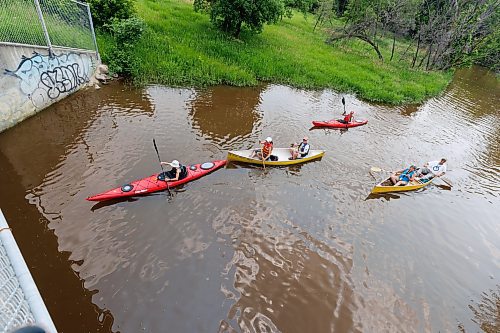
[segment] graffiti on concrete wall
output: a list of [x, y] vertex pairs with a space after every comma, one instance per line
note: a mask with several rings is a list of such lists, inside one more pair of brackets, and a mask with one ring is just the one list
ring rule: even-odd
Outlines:
[[30, 58], [23, 56], [17, 70], [5, 70], [5, 74], [14, 76], [20, 80], [20, 89], [31, 101], [36, 108], [40, 108], [49, 104], [54, 100], [64, 96], [73, 91], [83, 84], [89, 81], [91, 73], [92, 60], [88, 55], [84, 55], [73, 53], [68, 53], [50, 56], [41, 54], [34, 52], [34, 55]]

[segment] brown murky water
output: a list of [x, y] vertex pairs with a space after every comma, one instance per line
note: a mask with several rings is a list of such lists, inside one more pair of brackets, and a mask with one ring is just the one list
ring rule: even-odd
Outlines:
[[[371, 105], [347, 95], [347, 110], [356, 110], [358, 119], [369, 119], [368, 125], [346, 131], [310, 129], [312, 120], [330, 119], [341, 113], [340, 95], [330, 91], [304, 91], [271, 84], [252, 88], [217, 87], [199, 90], [156, 87], [131, 89], [115, 83], [96, 92], [80, 92], [0, 135], [0, 204], [60, 332], [432, 332], [479, 331], [481, 322], [480, 304], [495, 297], [500, 280], [500, 87], [494, 76], [478, 68], [460, 71], [445, 94], [417, 107], [391, 107]], [[156, 139], [163, 160], [177, 159], [188, 164], [226, 157], [226, 150], [251, 148], [259, 139], [271, 135], [276, 145], [285, 147], [307, 134], [313, 147], [328, 150], [323, 160], [286, 168], [263, 168], [233, 164], [173, 191], [172, 198], [162, 193], [111, 204], [96, 204], [83, 200], [88, 196], [159, 171], [152, 138]], [[376, 182], [368, 172], [372, 166], [393, 170], [412, 163], [419, 164], [446, 156], [449, 160], [448, 178], [454, 183], [451, 189], [439, 181], [418, 192], [375, 197], [367, 195]]]

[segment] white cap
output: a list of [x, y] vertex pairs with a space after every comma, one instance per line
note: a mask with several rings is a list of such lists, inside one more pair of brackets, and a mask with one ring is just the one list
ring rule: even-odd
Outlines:
[[170, 163], [168, 163], [169, 165], [175, 168], [179, 168], [180, 166], [180, 165], [179, 161], [175, 160], [174, 160]]
[[270, 143], [273, 141], [271, 137], [267, 137], [265, 141], [269, 142]]

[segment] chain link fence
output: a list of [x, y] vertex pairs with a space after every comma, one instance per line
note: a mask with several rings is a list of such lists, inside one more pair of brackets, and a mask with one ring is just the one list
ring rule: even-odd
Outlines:
[[34, 323], [35, 321], [31, 311], [30, 307], [25, 298], [16, 275], [9, 261], [9, 259], [1, 241], [0, 242], [0, 325], [0, 333], [9, 332], [13, 329], [22, 326]]
[[18, 44], [49, 47], [62, 47], [98, 51], [89, 8], [87, 3], [71, 0], [0, 0], [0, 44]]

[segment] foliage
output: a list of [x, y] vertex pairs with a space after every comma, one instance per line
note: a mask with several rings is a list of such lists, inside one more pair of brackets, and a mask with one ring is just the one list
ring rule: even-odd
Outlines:
[[212, 23], [218, 27], [223, 31], [232, 34], [234, 37], [239, 38], [243, 23], [246, 28], [255, 33], [260, 33], [265, 23], [271, 24], [276, 23], [285, 12], [284, 2], [281, 0], [261, 0], [257, 1], [251, 0], [194, 0], [194, 7], [196, 11], [205, 11], [209, 13]]
[[[143, 36], [130, 50], [135, 59], [141, 59], [128, 70], [135, 84], [162, 84], [178, 86], [195, 86], [225, 84], [237, 86], [255, 85], [260, 81], [284, 84], [302, 88], [330, 88], [345, 92], [350, 92], [368, 100], [396, 104], [418, 102], [440, 93], [451, 79], [451, 72], [426, 72], [410, 69], [406, 61], [382, 63], [370, 56], [366, 44], [353, 40], [347, 40], [335, 49], [324, 43], [327, 34], [323, 31], [314, 32], [312, 28], [314, 21], [311, 16], [295, 15], [291, 18], [285, 18], [274, 25], [268, 26], [260, 35], [254, 35], [244, 28], [238, 41], [213, 27], [207, 16], [193, 11], [190, 3], [174, 0], [137, 0], [138, 14], [145, 20], [148, 27]], [[99, 48], [104, 59], [109, 59], [113, 43], [112, 36], [100, 32], [99, 37]], [[390, 47], [385, 46], [389, 41], [381, 38], [380, 51], [387, 58], [390, 54]], [[396, 48], [395, 53], [398, 58], [409, 45], [403, 41]], [[332, 20], [333, 26], [341, 26], [343, 22]]]
[[143, 20], [136, 17], [122, 20], [117, 19], [113, 19], [111, 24], [105, 25], [113, 38], [112, 45], [103, 57], [104, 63], [107, 63], [113, 72], [116, 73], [131, 77], [134, 75], [134, 71], [139, 67], [140, 59], [132, 51], [135, 43], [141, 40], [140, 39], [145, 30], [146, 26]]
[[135, 12], [134, 5], [134, 0], [86, 0], [89, 4], [92, 12], [93, 22], [96, 27], [103, 27], [108, 24], [114, 19], [127, 19], [133, 16]]
[[110, 24], [105, 25], [115, 39], [118, 45], [123, 46], [129, 46], [135, 43], [140, 38], [144, 31], [146, 27], [145, 22], [141, 19], [137, 17], [133, 17], [121, 20], [114, 18]]
[[284, 0], [285, 15], [290, 18], [293, 14], [293, 10], [297, 10], [303, 13], [304, 14], [311, 11], [316, 6], [317, 6], [318, 1], [316, 0]]
[[[413, 42], [408, 47], [413, 49], [411, 67], [443, 70], [467, 65], [473, 62], [488, 63], [490, 67], [499, 67], [493, 63], [498, 53], [498, 31], [500, 27], [498, 16], [500, 5], [500, 0], [463, 0], [459, 1], [439, 0], [348, 0], [343, 15], [345, 22], [344, 26], [332, 30], [328, 42], [335, 42], [339, 40], [356, 38], [369, 44], [375, 51], [380, 59], [384, 60], [379, 48], [381, 37], [387, 34], [393, 34], [393, 51], [396, 43], [396, 36], [406, 37]], [[332, 13], [340, 2], [336, 0], [321, 0], [317, 23], [324, 23], [326, 17], [330, 20]], [[392, 52], [390, 60], [394, 59]]]

